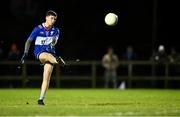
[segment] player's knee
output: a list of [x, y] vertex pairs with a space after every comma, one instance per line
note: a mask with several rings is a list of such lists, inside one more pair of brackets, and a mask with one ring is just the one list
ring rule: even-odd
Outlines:
[[42, 63], [48, 63], [48, 62], [53, 64], [57, 64], [58, 63], [55, 57], [52, 55], [48, 53], [44, 53], [40, 54], [39, 58]]
[[53, 66], [54, 66], [54, 63], [49, 62], [51, 61], [47, 61], [43, 64], [49, 64]]

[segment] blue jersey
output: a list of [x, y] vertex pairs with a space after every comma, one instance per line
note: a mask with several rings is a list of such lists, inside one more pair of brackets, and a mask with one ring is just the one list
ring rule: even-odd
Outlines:
[[55, 46], [58, 40], [60, 33], [59, 29], [55, 27], [52, 27], [52, 28], [48, 30], [44, 27], [44, 22], [43, 24], [36, 26], [31, 33], [28, 39], [32, 41], [34, 40], [35, 41], [34, 50], [35, 57], [38, 58], [39, 54], [42, 52], [48, 52], [53, 54], [57, 53], [55, 51]]

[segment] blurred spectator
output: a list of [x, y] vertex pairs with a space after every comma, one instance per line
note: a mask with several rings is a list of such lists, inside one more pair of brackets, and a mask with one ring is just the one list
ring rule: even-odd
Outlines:
[[[132, 45], [128, 45], [126, 48], [126, 49], [123, 55], [122, 54], [122, 59], [126, 61], [130, 61], [137, 60], [137, 55], [135, 51], [134, 50], [133, 46]], [[122, 81], [120, 85], [119, 84], [119, 89], [125, 89], [126, 87], [126, 81]], [[127, 69], [128, 70], [129, 69], [129, 65], [127, 64], [125, 64], [120, 67], [123, 67], [123, 69]]]
[[157, 64], [153, 64], [152, 67], [152, 74], [158, 76], [164, 76], [165, 74], [165, 63], [168, 62], [168, 56], [165, 50], [165, 49], [164, 45], [159, 45], [158, 50], [158, 51], [153, 53], [150, 59], [151, 61], [156, 63]]
[[173, 46], [170, 51], [170, 53], [168, 57], [171, 64], [172, 63], [180, 62], [180, 55], [179, 54]]
[[17, 45], [14, 43], [13, 43], [10, 48], [10, 50], [8, 54], [8, 60], [20, 60], [20, 53], [18, 49], [17, 50]]
[[[20, 60], [20, 53], [18, 49], [17, 50], [17, 46], [16, 43], [14, 43], [10, 46], [10, 50], [9, 51], [7, 60], [12, 61], [16, 61]], [[13, 65], [9, 66], [9, 72], [14, 75], [19, 75], [20, 74], [20, 70], [16, 70], [18, 69], [18, 65]]]
[[160, 63], [164, 63], [168, 61], [168, 56], [165, 50], [165, 49], [164, 45], [159, 45], [158, 50], [157, 52], [154, 52], [150, 59], [152, 59], [150, 60], [156, 62]]
[[105, 77], [105, 88], [108, 88], [109, 86], [110, 80], [113, 84], [113, 88], [116, 88], [117, 86], [117, 71], [116, 71], [119, 65], [119, 61], [118, 56], [114, 53], [114, 49], [111, 47], [110, 46], [107, 50], [107, 53], [103, 56], [102, 61], [102, 65], [105, 69], [104, 75]]
[[128, 47], [127, 45], [126, 51], [123, 55], [123, 59], [126, 60], [130, 61], [133, 60], [137, 59], [137, 56], [135, 52], [134, 51], [133, 47], [130, 45]]
[[179, 74], [180, 72], [180, 64], [175, 64], [178, 62], [180, 62], [180, 55], [179, 54], [173, 46], [170, 51], [170, 53], [168, 57], [169, 57], [169, 62], [173, 64], [170, 64], [169, 67], [169, 75], [170, 75], [173, 76], [171, 75], [175, 76]]

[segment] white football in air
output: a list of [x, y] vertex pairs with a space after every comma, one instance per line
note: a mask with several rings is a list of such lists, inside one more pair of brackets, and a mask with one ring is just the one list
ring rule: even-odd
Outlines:
[[118, 20], [118, 16], [114, 13], [108, 13], [105, 17], [105, 23], [110, 26], [113, 26], [117, 24]]

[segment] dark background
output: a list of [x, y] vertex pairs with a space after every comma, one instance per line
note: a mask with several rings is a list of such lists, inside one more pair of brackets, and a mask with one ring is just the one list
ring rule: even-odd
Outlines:
[[[81, 60], [100, 60], [106, 51], [106, 48], [110, 45], [114, 47], [115, 51], [121, 59], [123, 53], [125, 52], [126, 46], [131, 45], [133, 46], [137, 55], [139, 60], [148, 60], [152, 53], [153, 49], [157, 49], [160, 43], [161, 44], [165, 45], [165, 49], [169, 54], [170, 47], [174, 46], [178, 51], [180, 50], [178, 41], [180, 36], [179, 35], [179, 9], [180, 9], [176, 0], [107, 0], [6, 0], [1, 3], [1, 12], [0, 23], [1, 21], [0, 45], [4, 52], [4, 59], [6, 59], [7, 54], [12, 43], [16, 42], [21, 53], [23, 52], [24, 48], [24, 44], [29, 35], [34, 27], [44, 21], [45, 12], [50, 9], [55, 10], [58, 14], [58, 19], [55, 25], [61, 29], [61, 33], [59, 41], [57, 45], [57, 50], [58, 54], [62, 55], [66, 60], [80, 59]], [[104, 22], [105, 15], [110, 12], [115, 12], [119, 17], [119, 21], [117, 25], [112, 27], [107, 26]], [[33, 54], [31, 54], [29, 58], [33, 58]]]

